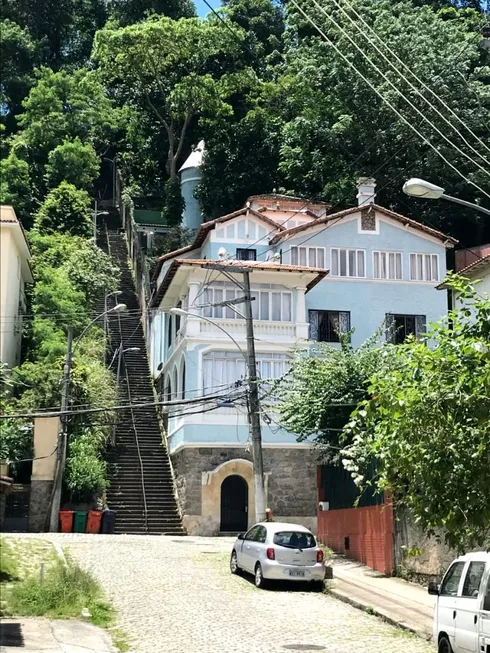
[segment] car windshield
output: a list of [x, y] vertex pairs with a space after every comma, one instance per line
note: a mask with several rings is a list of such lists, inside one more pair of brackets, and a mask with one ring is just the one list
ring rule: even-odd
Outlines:
[[285, 547], [299, 549], [311, 548], [316, 546], [315, 538], [312, 534], [307, 532], [285, 531], [274, 533], [273, 543]]

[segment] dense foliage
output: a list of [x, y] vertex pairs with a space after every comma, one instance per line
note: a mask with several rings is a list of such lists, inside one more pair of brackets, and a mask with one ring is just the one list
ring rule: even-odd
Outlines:
[[329, 460], [338, 458], [342, 439], [341, 434], [356, 404], [367, 397], [370, 380], [375, 371], [381, 367], [387, 370], [394, 354], [394, 346], [380, 343], [376, 335], [356, 349], [352, 349], [348, 334], [340, 334], [340, 347], [318, 343], [315, 349], [298, 353], [293, 361], [289, 375], [276, 387], [275, 394], [280, 401], [279, 405], [281, 424], [290, 431], [297, 434], [299, 441], [311, 437]]
[[438, 323], [432, 324], [422, 341], [412, 339], [395, 349], [394, 365], [389, 368], [382, 364], [372, 377], [369, 388], [370, 398], [360, 403], [346, 429], [346, 436], [350, 443], [343, 452], [344, 464], [353, 474], [361, 487], [365, 482], [364, 473], [374, 463], [378, 472], [374, 482], [379, 489], [391, 491], [395, 501], [407, 505], [422, 528], [428, 532], [443, 530], [449, 545], [462, 549], [490, 543], [490, 506], [488, 499], [490, 474], [490, 299], [482, 296], [465, 281], [455, 277], [447, 284], [458, 293], [465, 306], [462, 310], [455, 310]]
[[[401, 190], [403, 180], [412, 176], [425, 177], [445, 187], [451, 194], [489, 206], [489, 174], [490, 56], [481, 32], [488, 19], [479, 0], [336, 0], [302, 0], [280, 4], [267, 0], [225, 0], [219, 17], [196, 18], [192, 0], [1, 0], [2, 20], [0, 116], [3, 139], [0, 154], [0, 201], [13, 204], [26, 229], [32, 229], [36, 281], [27, 341], [29, 354], [17, 377], [24, 384], [21, 401], [30, 406], [56, 405], [67, 324], [73, 324], [79, 332], [88, 323], [94, 297], [116, 281], [109, 261], [90, 244], [92, 198], [100, 198], [110, 188], [115, 160], [128, 188], [155, 200], [173, 227], [167, 243], [174, 248], [186, 239], [179, 226], [183, 207], [177, 184], [179, 167], [201, 137], [207, 142], [202, 181], [198, 193], [208, 219], [237, 209], [248, 195], [276, 190], [331, 201], [335, 210], [355, 203], [355, 178], [369, 174], [378, 180], [378, 202], [451, 234], [468, 247], [490, 241], [490, 223], [475, 212], [449, 203], [407, 199]], [[352, 377], [339, 377], [330, 390], [309, 395], [315, 409], [301, 413], [294, 403], [302, 398], [289, 389], [283, 419], [303, 436], [318, 432], [332, 435], [345, 418], [345, 412], [325, 414], [325, 404], [355, 402], [365, 397], [366, 381], [379, 353], [368, 346], [356, 355], [345, 343], [340, 352], [326, 350], [317, 362], [305, 358], [296, 362], [297, 383], [304, 388], [318, 375], [330, 383], [328, 370], [348, 366]], [[81, 346], [75, 363], [80, 375], [75, 395], [83, 401], [97, 401], [113, 388], [101, 365], [100, 339], [93, 330]], [[89, 351], [100, 367], [89, 371]], [[88, 390], [94, 378], [105, 391]], [[306, 426], [299, 428], [298, 417], [304, 417]]]
[[[401, 192], [402, 181], [410, 176], [428, 177], [462, 198], [488, 205], [490, 150], [487, 145], [490, 104], [490, 56], [480, 33], [487, 19], [478, 0], [459, 1], [443, 0], [325, 0], [321, 5], [313, 0], [278, 5], [269, 0], [225, 0], [220, 20], [213, 14], [198, 20], [191, 0], [66, 0], [41, 2], [2, 0], [2, 118], [6, 135], [2, 158], [2, 198], [17, 200], [27, 227], [48, 190], [65, 179], [89, 191], [97, 171], [93, 156], [116, 159], [129, 187], [160, 198], [162, 208], [176, 223], [182, 210], [175, 201], [174, 182], [179, 166], [199, 139], [205, 137], [206, 153], [200, 196], [208, 218], [237, 209], [248, 195], [275, 190], [320, 198], [342, 208], [355, 202], [355, 179], [362, 174], [378, 178], [378, 202], [451, 233], [469, 247], [490, 240], [490, 225], [475, 212], [448, 204], [407, 199]], [[82, 167], [90, 179], [78, 179]], [[68, 165], [76, 158], [84, 165]]]

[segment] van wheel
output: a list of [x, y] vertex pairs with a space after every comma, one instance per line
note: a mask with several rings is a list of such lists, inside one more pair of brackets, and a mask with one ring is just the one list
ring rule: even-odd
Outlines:
[[449, 640], [446, 636], [442, 636], [439, 640], [438, 649], [438, 653], [453, 653], [453, 651]]

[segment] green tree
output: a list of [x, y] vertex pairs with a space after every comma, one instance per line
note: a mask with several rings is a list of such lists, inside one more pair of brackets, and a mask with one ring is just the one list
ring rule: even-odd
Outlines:
[[83, 144], [78, 137], [74, 141], [66, 140], [49, 153], [46, 168], [46, 179], [49, 189], [58, 186], [63, 180], [80, 189], [90, 190], [100, 171], [100, 163], [94, 148], [90, 143]]
[[64, 66], [79, 66], [84, 64], [90, 56], [92, 42], [95, 31], [103, 26], [107, 19], [106, 1], [102, 0], [44, 0], [40, 2], [36, 0], [1, 0], [1, 14], [3, 18], [8, 19], [26, 28], [36, 44], [38, 55], [36, 63], [47, 65], [57, 70]]
[[167, 139], [166, 173], [171, 180], [176, 179], [179, 162], [192, 121], [202, 115], [221, 115], [231, 112], [231, 107], [226, 100], [242, 84], [242, 79], [233, 74], [223, 74], [223, 66], [237, 56], [239, 47], [236, 38], [221, 26], [208, 21], [183, 18], [177, 21], [164, 17], [153, 16], [144, 22], [121, 28], [112, 23], [96, 34], [93, 58], [100, 65], [103, 76], [120, 100], [141, 111], [151, 114], [155, 122], [164, 128]]
[[[30, 457], [32, 452], [32, 430], [29, 426], [17, 419], [5, 419], [0, 422], [1, 437], [0, 440], [0, 460], [4, 460], [11, 461], [24, 459]], [[10, 395], [12, 391], [13, 385], [10, 374], [7, 370], [7, 366], [0, 361], [0, 415], [4, 415], [13, 414], [12, 406], [9, 403]]]
[[30, 171], [28, 163], [17, 156], [16, 152], [12, 149], [8, 156], [4, 159], [0, 160], [0, 203], [5, 204], [11, 204], [14, 208], [18, 217], [26, 228], [30, 228], [32, 224], [31, 214], [33, 206], [33, 201], [31, 191]]
[[59, 186], [51, 190], [37, 212], [34, 221], [34, 228], [41, 234], [60, 232], [68, 233], [74, 236], [90, 236], [92, 229], [92, 219], [91, 198], [85, 190], [79, 190], [73, 185], [64, 180]]
[[49, 153], [66, 140], [74, 141], [77, 137], [84, 143], [91, 143], [98, 152], [103, 152], [108, 148], [110, 143], [117, 141], [117, 136], [123, 124], [123, 112], [114, 109], [112, 102], [107, 96], [96, 71], [92, 71], [82, 68], [72, 73], [65, 71], [54, 72], [47, 68], [42, 68], [37, 74], [38, 79], [23, 103], [24, 111], [18, 120], [22, 132], [17, 136], [17, 140], [25, 145], [33, 164], [45, 166]]
[[[285, 55], [287, 63], [281, 82], [288, 97], [288, 120], [283, 132], [280, 167], [287, 187], [299, 194], [327, 199], [342, 208], [354, 202], [356, 176], [375, 173], [380, 189], [379, 202], [447, 231], [468, 245], [483, 241], [485, 222], [476, 213], [423, 201], [407, 203], [401, 190], [403, 180], [412, 176], [433, 179], [464, 199], [488, 202], [485, 196], [463, 180], [398, 117], [390, 109], [356, 73], [361, 73], [453, 164], [470, 180], [488, 190], [488, 176], [443, 140], [370, 65], [363, 55], [368, 55], [398, 89], [463, 150], [471, 152], [462, 140], [402, 79], [400, 65], [392, 70], [367, 40], [367, 30], [354, 14], [354, 25], [332, 0], [324, 5], [327, 16], [309, 1], [301, 5], [352, 65], [353, 69], [295, 8], [290, 6], [288, 12], [288, 46]], [[430, 6], [416, 7], [408, 0], [401, 0], [395, 4], [386, 0], [373, 4], [368, 0], [352, 0], [351, 4], [388, 47], [377, 44], [389, 57], [391, 51], [404, 61], [410, 61], [410, 69], [428, 84], [482, 140], [486, 140], [490, 95], [488, 91], [488, 53], [480, 47], [482, 17], [475, 11], [450, 8], [437, 13]], [[484, 156], [489, 154], [472, 136], [464, 132], [472, 143]], [[361, 48], [362, 54], [355, 49], [346, 34]], [[423, 91], [433, 103], [438, 104], [427, 92]], [[335, 20], [343, 32], [332, 23], [330, 17]]]
[[166, 16], [175, 20], [182, 18], [191, 18], [196, 15], [194, 3], [190, 0], [112, 0], [110, 3], [111, 14], [115, 17], [121, 26], [125, 26], [145, 20], [149, 15], [156, 14]]
[[349, 334], [340, 334], [340, 347], [319, 343], [307, 352], [299, 352], [294, 359], [289, 374], [278, 386], [275, 394], [281, 401], [279, 407], [282, 426], [297, 434], [299, 442], [312, 437], [328, 458], [337, 458], [339, 453], [342, 431], [356, 405], [368, 396], [368, 388], [372, 375], [382, 365], [384, 369], [389, 368], [394, 349], [391, 345], [380, 343], [378, 333], [355, 350], [350, 343]]
[[468, 282], [453, 276], [447, 284], [458, 293], [465, 306], [460, 310], [451, 311], [448, 317], [430, 326], [423, 341], [412, 340], [396, 348], [395, 364], [389, 369], [382, 365], [372, 377], [369, 389], [371, 398], [360, 404], [345, 432], [350, 444], [343, 453], [345, 467], [351, 471], [358, 484], [365, 484], [364, 473], [373, 463], [378, 472], [374, 483], [378, 489], [391, 491], [395, 501], [406, 505], [422, 528], [429, 533], [443, 529], [449, 545], [460, 550], [490, 543], [490, 506], [488, 499], [490, 476], [490, 303], [488, 296], [480, 296]]
[[0, 22], [1, 45], [0, 66], [0, 77], [1, 81], [0, 92], [0, 101], [2, 105], [2, 120], [5, 124], [8, 132], [14, 131], [16, 127], [15, 116], [19, 114], [22, 108], [21, 104], [33, 81], [33, 70], [36, 51], [36, 46], [27, 29], [10, 20], [6, 19]]

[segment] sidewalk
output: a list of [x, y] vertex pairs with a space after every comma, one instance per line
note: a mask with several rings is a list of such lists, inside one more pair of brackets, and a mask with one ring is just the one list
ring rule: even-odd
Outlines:
[[372, 569], [356, 561], [347, 559], [336, 554], [330, 564], [333, 569], [333, 580], [328, 582], [332, 595], [362, 609], [367, 609], [380, 616], [390, 622], [413, 632], [426, 639], [431, 638], [435, 597], [428, 594], [427, 589], [400, 579], [387, 577]]
[[107, 632], [100, 628], [84, 622], [73, 620], [64, 620], [51, 621], [39, 618], [32, 618], [19, 617], [0, 620], [0, 653], [11, 653], [18, 652], [20, 647], [23, 653], [111, 653], [115, 650]]

